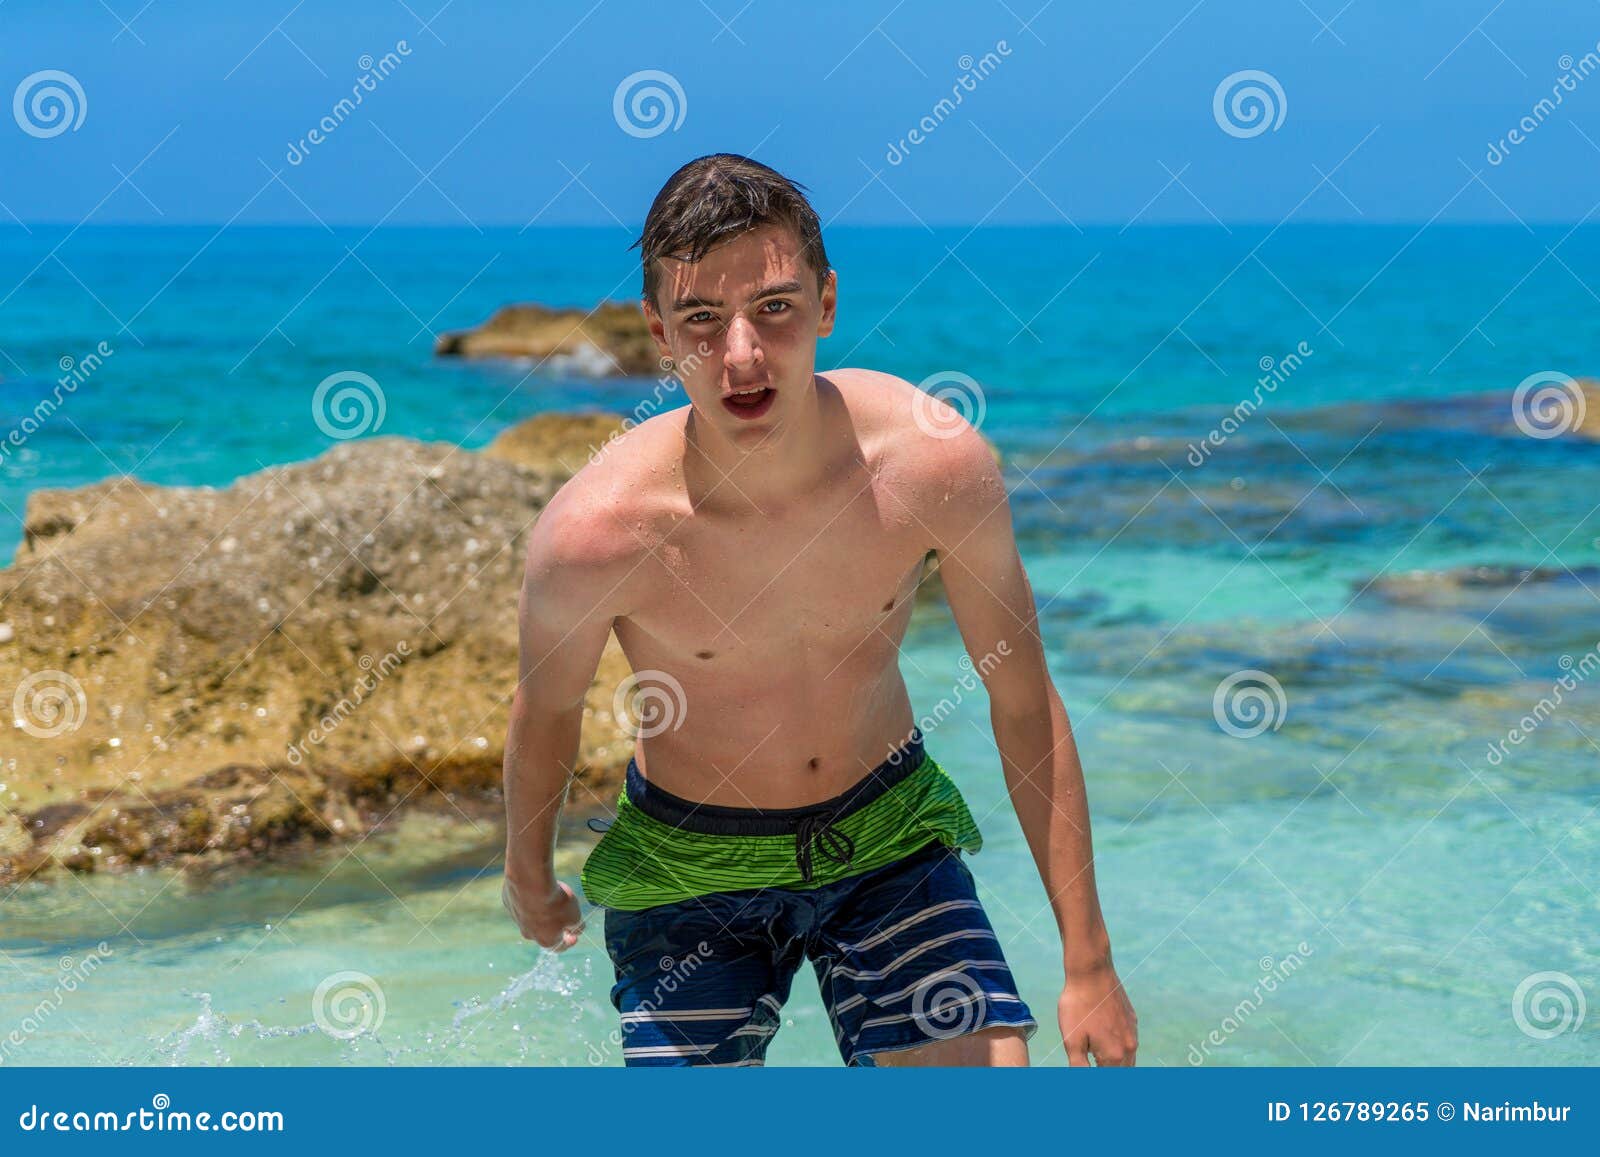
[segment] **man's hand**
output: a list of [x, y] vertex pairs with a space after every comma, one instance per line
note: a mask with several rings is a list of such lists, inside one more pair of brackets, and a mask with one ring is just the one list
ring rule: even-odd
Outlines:
[[1091, 1052], [1099, 1066], [1134, 1066], [1137, 1047], [1137, 1016], [1110, 962], [1089, 969], [1070, 970], [1058, 1004], [1058, 1019], [1070, 1066], [1088, 1066]]
[[578, 902], [571, 888], [563, 882], [554, 881], [546, 889], [520, 885], [509, 874], [504, 877], [501, 901], [518, 926], [522, 936], [556, 952], [564, 951], [576, 944], [585, 927]]

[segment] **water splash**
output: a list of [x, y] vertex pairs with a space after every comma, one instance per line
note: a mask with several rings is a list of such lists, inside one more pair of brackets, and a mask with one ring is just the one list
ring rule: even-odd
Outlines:
[[226, 1040], [238, 1037], [250, 1030], [259, 1039], [298, 1037], [321, 1031], [315, 1022], [294, 1026], [268, 1026], [256, 1018], [236, 1024], [225, 1014], [213, 1009], [211, 993], [182, 990], [184, 996], [200, 1001], [201, 1007], [193, 1024], [166, 1036], [152, 1050], [151, 1061], [161, 1060], [173, 1067], [192, 1063], [191, 1052], [199, 1045], [209, 1045], [216, 1064], [227, 1065], [232, 1060], [222, 1045]]
[[475, 996], [466, 1001], [454, 1002], [457, 1008], [450, 1028], [457, 1033], [468, 1020], [489, 1015], [515, 1004], [517, 1000], [530, 991], [546, 992], [562, 996], [572, 996], [582, 988], [582, 979], [563, 967], [559, 956], [553, 952], [542, 952], [532, 968], [510, 980], [502, 990], [484, 1004]]
[[[389, 1066], [407, 1059], [425, 1064], [468, 1047], [477, 1052], [474, 1036], [512, 1009], [526, 1014], [510, 1026], [519, 1059], [527, 1059], [540, 1027], [548, 1025], [558, 1010], [583, 991], [593, 967], [587, 958], [575, 967], [552, 952], [542, 951], [531, 968], [511, 978], [488, 1000], [475, 996], [450, 1002], [456, 1008], [447, 1029], [424, 1029], [415, 1043], [408, 1042], [404, 1035], [367, 1030], [338, 1042], [340, 1063], [358, 1063], [364, 1045], [377, 1045]], [[319, 1038], [326, 1035], [316, 1021], [292, 1025], [270, 1025], [254, 1017], [236, 1022], [213, 1005], [212, 993], [183, 990], [181, 994], [201, 1004], [192, 1023], [159, 1039], [144, 1063], [176, 1066], [233, 1064], [229, 1043], [247, 1036], [252, 1039]], [[573, 1003], [575, 1019], [583, 1010]], [[530, 993], [537, 999], [524, 1004]]]

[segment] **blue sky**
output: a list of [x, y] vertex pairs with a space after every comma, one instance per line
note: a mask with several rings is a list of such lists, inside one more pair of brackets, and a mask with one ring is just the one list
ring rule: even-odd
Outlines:
[[[402, 0], [9, 0], [0, 7], [0, 97], [45, 69], [67, 73], [83, 92], [81, 125], [55, 135], [30, 135], [15, 117], [0, 117], [0, 222], [219, 223], [637, 224], [663, 179], [681, 162], [707, 151], [749, 152], [809, 185], [825, 219], [858, 224], [1243, 221], [1581, 221], [1600, 198], [1600, 71], [1581, 79], [1494, 165], [1485, 156], [1600, 45], [1600, 2], [1541, 2], [1537, 18], [1493, 0], [1424, 4], [1376, 0], [1165, 0], [1094, 6], [1036, 0], [900, 3], [582, 0], [572, 4]], [[1268, 74], [1281, 90], [1281, 124], [1253, 136], [1226, 132], [1213, 113], [1221, 81], [1247, 69]], [[682, 92], [680, 124], [652, 136], [623, 130], [613, 109], [623, 79], [647, 70], [668, 74]], [[393, 52], [398, 64], [293, 165], [288, 153], [368, 75], [361, 59]], [[926, 116], [936, 127], [893, 164], [885, 156]], [[959, 108], [935, 112], [967, 76]], [[996, 63], [974, 81], [985, 53]]]

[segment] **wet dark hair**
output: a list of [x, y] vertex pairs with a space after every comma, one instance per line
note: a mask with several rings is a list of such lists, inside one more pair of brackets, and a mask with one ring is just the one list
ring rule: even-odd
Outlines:
[[643, 271], [643, 296], [655, 305], [659, 280], [658, 259], [669, 257], [695, 263], [720, 242], [763, 224], [776, 223], [789, 227], [800, 241], [804, 257], [818, 276], [819, 293], [830, 269], [822, 238], [820, 221], [800, 185], [758, 161], [737, 154], [719, 153], [696, 158], [676, 170], [657, 194], [648, 213], [641, 236], [630, 248], [640, 248]]

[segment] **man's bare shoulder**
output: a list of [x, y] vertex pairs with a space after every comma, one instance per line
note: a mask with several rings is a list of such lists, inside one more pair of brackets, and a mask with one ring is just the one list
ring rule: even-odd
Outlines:
[[606, 443], [558, 490], [538, 518], [530, 544], [530, 558], [537, 557], [545, 567], [569, 569], [573, 576], [588, 580], [628, 573], [651, 549], [661, 523], [674, 507], [674, 486], [661, 480], [673, 478], [674, 446], [681, 452], [682, 417], [673, 410], [632, 426]]
[[864, 443], [876, 452], [880, 474], [909, 486], [922, 502], [943, 503], [954, 487], [989, 490], [998, 479], [999, 470], [992, 447], [971, 422], [970, 415], [981, 413], [981, 395], [976, 387], [955, 389], [949, 401], [897, 375], [864, 368], [845, 368], [823, 374], [838, 388]]

